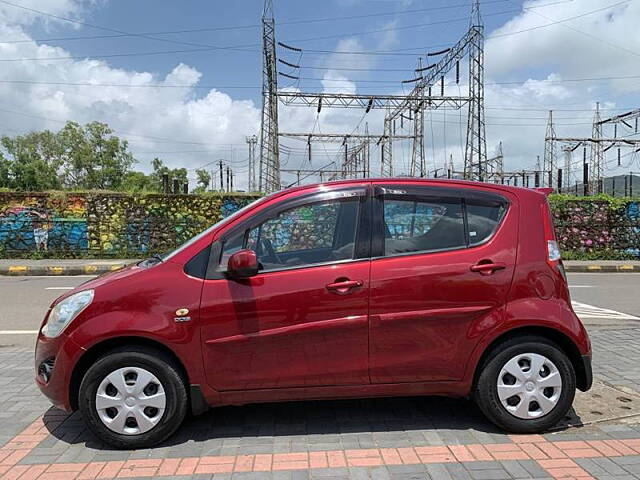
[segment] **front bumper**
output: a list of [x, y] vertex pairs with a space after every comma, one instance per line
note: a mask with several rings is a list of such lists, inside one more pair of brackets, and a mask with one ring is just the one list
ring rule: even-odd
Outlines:
[[42, 393], [51, 400], [54, 406], [68, 412], [73, 411], [70, 402], [70, 384], [74, 365], [84, 350], [63, 333], [58, 338], [48, 338], [39, 333], [35, 351], [35, 380]]

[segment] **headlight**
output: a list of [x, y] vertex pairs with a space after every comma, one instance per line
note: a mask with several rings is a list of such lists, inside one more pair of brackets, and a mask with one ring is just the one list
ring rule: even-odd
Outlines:
[[50, 338], [54, 338], [60, 335], [67, 325], [92, 302], [94, 295], [94, 290], [86, 290], [70, 296], [59, 303], [53, 308], [48, 318], [47, 323], [43, 326], [42, 331], [43, 335]]

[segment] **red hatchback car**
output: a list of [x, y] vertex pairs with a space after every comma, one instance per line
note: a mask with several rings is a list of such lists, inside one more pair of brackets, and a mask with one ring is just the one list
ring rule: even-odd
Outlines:
[[591, 345], [584, 327], [573, 311], [545, 194], [534, 190], [471, 182], [387, 178], [344, 181], [287, 189], [259, 200], [223, 220], [169, 254], [147, 260], [89, 281], [57, 299], [46, 315], [36, 344], [36, 383], [55, 405], [67, 411], [80, 410], [90, 429], [108, 444], [124, 448], [148, 446], [164, 440], [178, 428], [188, 411], [199, 413], [211, 406], [307, 399], [412, 395], [441, 395], [473, 398], [491, 421], [512, 432], [538, 432], [553, 426], [570, 408], [577, 388], [585, 391], [592, 385]]

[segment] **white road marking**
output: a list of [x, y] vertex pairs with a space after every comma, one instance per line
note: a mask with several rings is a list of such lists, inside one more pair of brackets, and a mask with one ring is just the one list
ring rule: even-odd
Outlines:
[[583, 318], [594, 318], [614, 320], [640, 320], [640, 318], [632, 315], [609, 309], [602, 308], [578, 302], [572, 301], [573, 308], [578, 317]]
[[70, 290], [76, 287], [45, 287], [45, 290]]
[[38, 330], [0, 330], [0, 335], [34, 335], [38, 333]]

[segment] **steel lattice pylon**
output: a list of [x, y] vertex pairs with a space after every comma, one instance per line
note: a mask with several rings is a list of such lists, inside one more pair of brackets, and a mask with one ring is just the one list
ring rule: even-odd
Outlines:
[[272, 0], [265, 0], [262, 22], [263, 32], [263, 73], [262, 96], [262, 114], [260, 144], [259, 190], [269, 193], [280, 189], [280, 170], [278, 129], [277, 66], [275, 38], [275, 23]]
[[[487, 157], [484, 102], [484, 29], [480, 15], [479, 0], [474, 0], [471, 19], [471, 24], [469, 40], [469, 105], [464, 173], [465, 178], [483, 181], [485, 176], [486, 161]], [[477, 170], [473, 171], [475, 166]]]
[[600, 179], [602, 179], [602, 170], [604, 162], [604, 144], [599, 141], [603, 136], [603, 131], [600, 114], [599, 102], [597, 102], [594, 114], [592, 133], [592, 137], [595, 141], [591, 143], [589, 174], [589, 191], [593, 193], [601, 193], [601, 188]]
[[253, 192], [258, 191], [256, 183], [256, 177], [255, 173], [256, 165], [256, 158], [255, 153], [257, 141], [257, 137], [255, 135], [246, 137], [246, 142], [248, 145], [249, 160], [248, 169], [248, 191]]
[[553, 111], [550, 110], [548, 120], [545, 139], [545, 147], [543, 161], [543, 166], [542, 170], [547, 173], [547, 179], [543, 179], [543, 182], [547, 182], [547, 186], [554, 189], [554, 181], [557, 163], [557, 147], [555, 139], [556, 135], [553, 117]]
[[413, 178], [417, 176], [422, 177], [426, 177], [426, 168], [424, 150], [424, 110], [420, 108], [414, 111], [413, 128], [414, 126], [414, 134], [410, 174]]
[[393, 133], [392, 128], [392, 122], [394, 121], [387, 116], [384, 121], [384, 140], [382, 141], [381, 156], [381, 177], [393, 177], [393, 167], [392, 154], [393, 150], [392, 137]]

